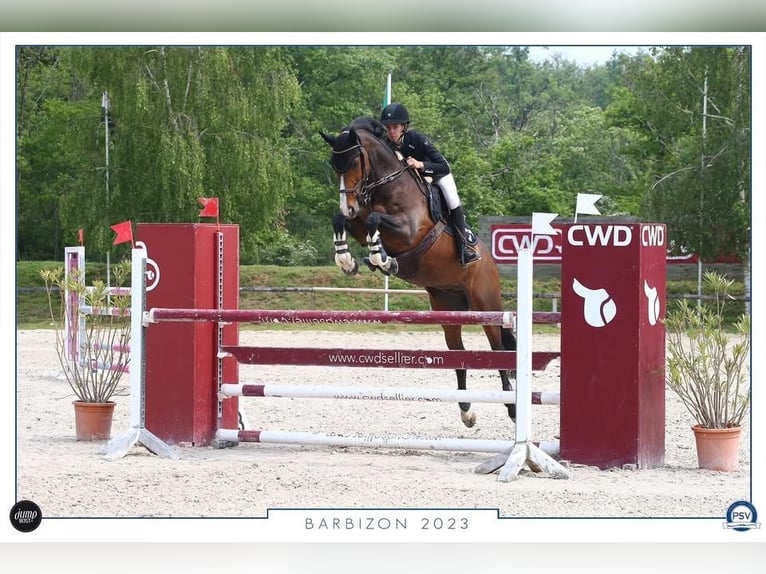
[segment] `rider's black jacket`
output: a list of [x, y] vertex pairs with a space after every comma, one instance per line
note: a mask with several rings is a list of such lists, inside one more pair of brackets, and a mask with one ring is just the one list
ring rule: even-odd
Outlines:
[[434, 145], [431, 140], [421, 133], [414, 130], [407, 130], [404, 135], [399, 146], [389, 141], [389, 145], [396, 151], [398, 151], [405, 157], [412, 157], [424, 163], [423, 175], [433, 177], [435, 181], [444, 176], [449, 174], [451, 170], [449, 163], [444, 156]]

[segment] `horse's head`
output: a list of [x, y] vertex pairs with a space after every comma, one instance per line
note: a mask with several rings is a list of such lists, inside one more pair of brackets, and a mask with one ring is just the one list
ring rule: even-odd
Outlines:
[[364, 151], [354, 130], [345, 127], [338, 136], [330, 136], [320, 132], [322, 136], [332, 147], [332, 153], [329, 161], [339, 178], [340, 204], [340, 210], [346, 218], [353, 218], [358, 214], [360, 206], [358, 196], [362, 189], [366, 175], [364, 161]]
[[339, 177], [340, 210], [346, 218], [355, 218], [362, 209], [369, 206], [374, 189], [383, 184], [384, 180], [379, 179], [381, 168], [378, 164], [384, 162], [383, 173], [389, 173], [400, 167], [393, 153], [380, 138], [385, 132], [381, 125], [371, 118], [358, 118], [336, 136], [330, 136], [320, 131], [321, 136], [332, 148], [330, 163]]

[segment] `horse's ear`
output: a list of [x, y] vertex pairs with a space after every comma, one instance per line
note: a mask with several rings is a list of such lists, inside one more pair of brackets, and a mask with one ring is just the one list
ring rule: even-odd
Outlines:
[[328, 135], [321, 131], [319, 131], [319, 132], [322, 137], [330, 146], [334, 146], [337, 137]]

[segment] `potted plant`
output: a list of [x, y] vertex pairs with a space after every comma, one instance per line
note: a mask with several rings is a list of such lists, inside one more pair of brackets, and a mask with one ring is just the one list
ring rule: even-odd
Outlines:
[[743, 420], [750, 406], [751, 390], [749, 374], [750, 338], [750, 317], [744, 312], [728, 323], [724, 311], [731, 296], [730, 291], [734, 281], [714, 271], [707, 271], [703, 276], [703, 285], [714, 296], [711, 302], [700, 305], [691, 305], [688, 300], [679, 300], [673, 309], [668, 310], [665, 322], [667, 336], [666, 343], [668, 353], [666, 379], [669, 388], [677, 394], [696, 421], [692, 428], [695, 434], [699, 467], [713, 470], [726, 471], [736, 470], [739, 439]]
[[[56, 352], [66, 380], [74, 393], [75, 423], [77, 440], [108, 440], [111, 435], [111, 426], [115, 403], [112, 399], [130, 362], [130, 295], [115, 293], [99, 279], [87, 288], [82, 270], [65, 275], [63, 267], [40, 270], [47, 291], [50, 317], [55, 330]], [[125, 261], [112, 266], [116, 287], [122, 287], [130, 277], [130, 262]], [[67, 337], [67, 333], [77, 333], [77, 337]], [[70, 303], [67, 317], [67, 299]], [[67, 320], [69, 329], [64, 329]]]

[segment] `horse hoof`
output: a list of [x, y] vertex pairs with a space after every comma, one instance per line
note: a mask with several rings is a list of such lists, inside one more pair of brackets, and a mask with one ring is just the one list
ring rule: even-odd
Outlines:
[[372, 272], [374, 272], [379, 269], [376, 265], [372, 264], [369, 258], [364, 256], [363, 260], [364, 262]]
[[468, 413], [461, 411], [461, 419], [465, 426], [469, 428], [473, 427], [476, 422], [476, 412], [470, 412]]

